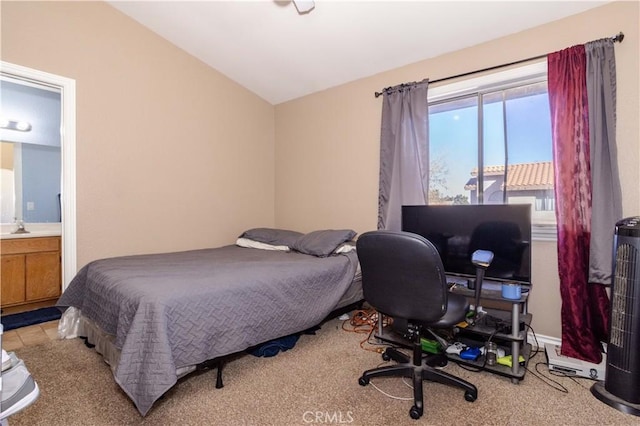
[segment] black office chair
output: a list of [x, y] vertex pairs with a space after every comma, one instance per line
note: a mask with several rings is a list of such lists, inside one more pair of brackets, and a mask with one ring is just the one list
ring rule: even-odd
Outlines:
[[477, 397], [477, 388], [468, 382], [436, 368], [431, 365], [446, 366], [446, 357], [441, 357], [435, 362], [430, 362], [428, 356], [424, 360], [420, 339], [425, 328], [450, 328], [464, 319], [469, 306], [467, 300], [462, 296], [449, 293], [442, 262], [434, 245], [421, 236], [405, 232], [383, 231], [373, 231], [362, 234], [357, 241], [357, 251], [361, 267], [364, 299], [380, 313], [401, 321], [406, 321], [413, 350], [412, 359], [393, 348], [388, 348], [383, 354], [383, 360], [393, 359], [399, 363], [365, 371], [359, 380], [359, 385], [366, 386], [371, 378], [385, 376], [408, 377], [413, 378], [414, 404], [409, 413], [414, 420], [420, 418], [424, 412], [422, 381], [426, 380], [456, 386], [465, 390], [464, 396], [467, 401], [475, 401]]

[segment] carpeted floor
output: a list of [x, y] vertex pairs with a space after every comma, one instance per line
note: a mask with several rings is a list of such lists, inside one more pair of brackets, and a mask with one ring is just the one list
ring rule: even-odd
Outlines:
[[[510, 379], [490, 374], [466, 371], [451, 363], [445, 370], [473, 382], [478, 388], [479, 398], [473, 403], [466, 402], [461, 390], [434, 383], [424, 383], [425, 415], [418, 421], [408, 417], [412, 401], [391, 399], [370, 385], [363, 387], [357, 383], [362, 372], [381, 363], [381, 355], [360, 349], [359, 343], [363, 335], [343, 331], [339, 320], [331, 320], [315, 335], [303, 335], [293, 349], [271, 358], [257, 358], [246, 354], [224, 368], [224, 389], [215, 389], [215, 369], [187, 376], [157, 402], [146, 417], [141, 417], [129, 399], [114, 382], [110, 369], [95, 351], [84, 346], [79, 339], [52, 342], [39, 346], [20, 349], [17, 353], [25, 362], [41, 389], [40, 398], [31, 406], [9, 419], [10, 426], [27, 425], [131, 425], [135, 424], [172, 425], [301, 425], [316, 424], [397, 425], [640, 425], [640, 418], [624, 414], [598, 401], [590, 392], [591, 380], [550, 376], [544, 365], [539, 371], [563, 384], [567, 393], [554, 389], [529, 372], [520, 384], [512, 384]], [[412, 390], [399, 378], [371, 380], [385, 392], [396, 397], [412, 398]], [[530, 370], [545, 357], [539, 353], [530, 364]]]

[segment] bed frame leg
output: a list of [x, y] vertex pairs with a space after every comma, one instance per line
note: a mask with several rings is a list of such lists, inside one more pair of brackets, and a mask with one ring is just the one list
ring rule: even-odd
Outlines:
[[218, 389], [223, 388], [222, 374], [223, 362], [221, 361], [219, 361], [217, 365], [216, 387]]
[[91, 349], [95, 347], [95, 345], [90, 343], [89, 344], [88, 337], [80, 336], [79, 336], [80, 339], [82, 339], [86, 347], [90, 348]]

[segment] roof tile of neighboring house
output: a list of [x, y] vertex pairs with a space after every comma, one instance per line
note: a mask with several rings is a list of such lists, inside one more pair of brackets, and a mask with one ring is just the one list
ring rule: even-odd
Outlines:
[[[509, 165], [507, 171], [507, 190], [541, 190], [552, 189], [554, 184], [554, 172], [552, 162], [538, 162], [534, 163], [526, 163]], [[484, 178], [492, 176], [500, 176], [504, 174], [505, 166], [488, 166], [484, 168]], [[471, 173], [472, 177], [465, 186], [465, 190], [475, 190], [477, 179], [477, 168], [474, 168]]]

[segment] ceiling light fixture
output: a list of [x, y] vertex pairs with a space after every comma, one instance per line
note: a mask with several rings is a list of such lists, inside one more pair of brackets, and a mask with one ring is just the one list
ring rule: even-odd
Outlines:
[[293, 0], [293, 2], [299, 14], [304, 14], [308, 13], [315, 8], [315, 2], [311, 0]]
[[0, 128], [10, 130], [20, 131], [24, 132], [28, 132], [32, 130], [32, 126], [29, 122], [23, 121], [19, 121], [11, 120], [4, 118], [0, 118]]

